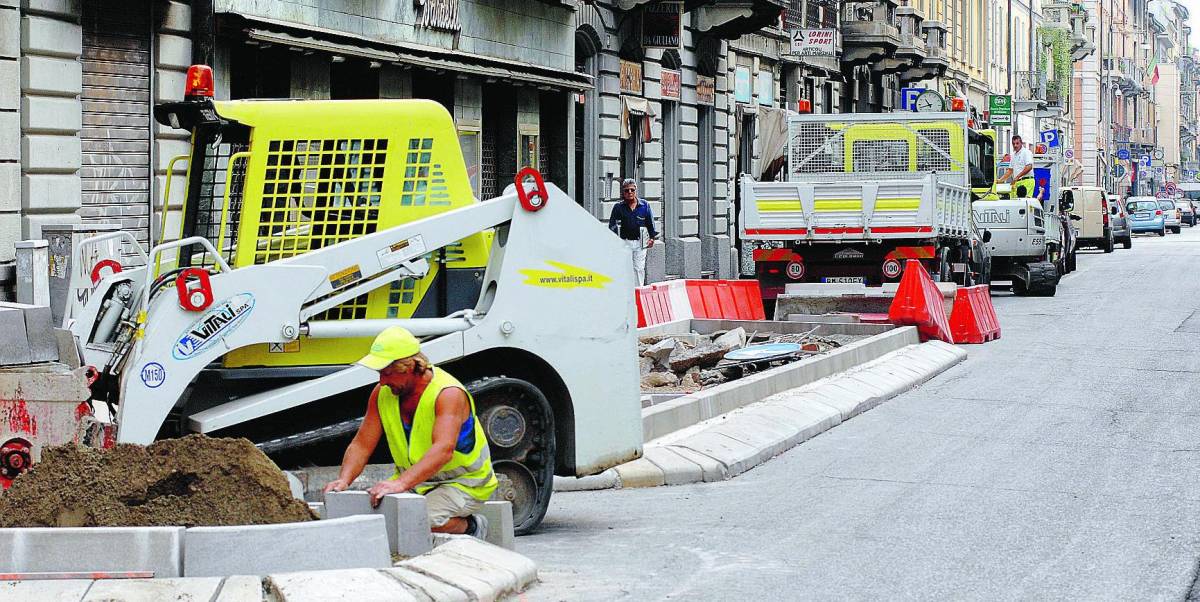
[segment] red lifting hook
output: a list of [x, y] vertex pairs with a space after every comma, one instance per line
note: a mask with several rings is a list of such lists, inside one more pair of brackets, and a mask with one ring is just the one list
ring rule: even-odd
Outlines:
[[[538, 170], [531, 167], [526, 167], [517, 173], [514, 178], [514, 182], [520, 203], [525, 210], [535, 212], [545, 207], [548, 201], [548, 194], [543, 177]], [[533, 177], [536, 188], [532, 191], [526, 190], [524, 181], [526, 177]]]
[[201, 268], [188, 268], [179, 273], [176, 279], [176, 287], [181, 308], [188, 311], [201, 311], [209, 307], [213, 301], [213, 295], [208, 272]]

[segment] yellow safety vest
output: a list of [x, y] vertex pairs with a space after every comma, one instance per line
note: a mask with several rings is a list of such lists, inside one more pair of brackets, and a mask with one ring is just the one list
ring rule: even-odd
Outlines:
[[[397, 471], [393, 479], [418, 462], [432, 445], [436, 400], [441, 391], [447, 388], [458, 388], [466, 391], [459, 381], [443, 370], [434, 368], [434, 374], [420, 398], [414, 415], [410, 434], [406, 435], [401, 417], [398, 397], [386, 386], [379, 386], [377, 402], [380, 418]], [[473, 397], [467, 392], [471, 415], [474, 419], [475, 447], [468, 453], [461, 453], [456, 449], [451, 460], [436, 473], [416, 488], [417, 493], [423, 494], [439, 485], [453, 486], [480, 500], [488, 500], [498, 485], [491, 462], [489, 449], [482, 426], [475, 412]]]

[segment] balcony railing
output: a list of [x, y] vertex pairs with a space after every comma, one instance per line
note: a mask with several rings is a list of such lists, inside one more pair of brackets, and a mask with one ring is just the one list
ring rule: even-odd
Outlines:
[[1020, 101], [1047, 101], [1047, 94], [1048, 82], [1046, 76], [1043, 72], [1019, 71], [1014, 74], [1015, 84], [1015, 100]]

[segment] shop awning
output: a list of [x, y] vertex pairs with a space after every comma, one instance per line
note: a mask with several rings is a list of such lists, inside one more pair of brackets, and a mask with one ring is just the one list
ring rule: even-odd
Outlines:
[[242, 29], [248, 39], [288, 47], [321, 51], [337, 55], [438, 70], [444, 70], [490, 78], [502, 79], [534, 86], [576, 90], [587, 90], [593, 87], [592, 78], [588, 75], [571, 71], [565, 72], [458, 51], [420, 45], [384, 42], [349, 36], [342, 32], [318, 27], [226, 12], [223, 16], [242, 22]]

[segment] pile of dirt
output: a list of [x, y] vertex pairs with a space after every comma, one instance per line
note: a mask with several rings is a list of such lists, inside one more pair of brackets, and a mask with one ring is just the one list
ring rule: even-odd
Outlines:
[[205, 526], [302, 522], [316, 519], [306, 503], [292, 497], [286, 478], [274, 463], [247, 439], [209, 438], [199, 435], [159, 441], [148, 446], [121, 444], [107, 451], [73, 445], [46, 448], [31, 471], [18, 477], [8, 491], [0, 495], [0, 527], [74, 526]]

